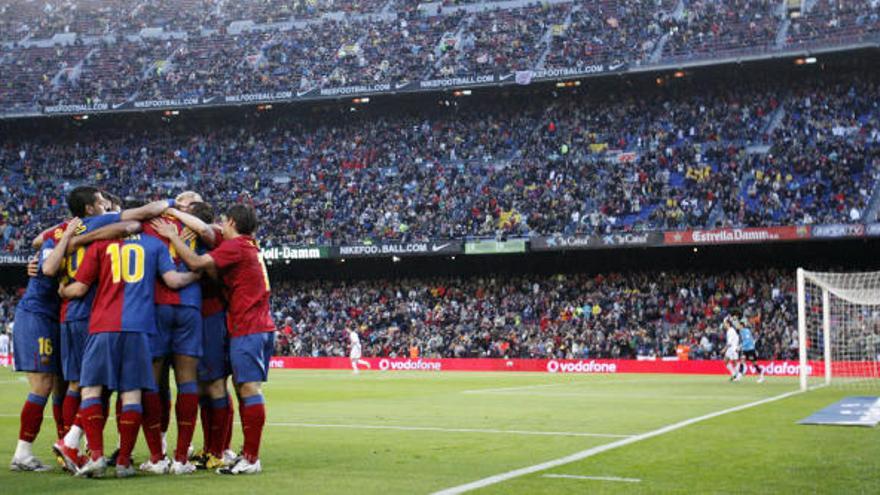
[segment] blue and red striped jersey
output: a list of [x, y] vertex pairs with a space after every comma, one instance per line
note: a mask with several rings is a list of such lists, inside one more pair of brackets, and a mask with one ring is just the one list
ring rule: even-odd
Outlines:
[[[157, 280], [155, 292], [155, 304], [188, 306], [201, 309], [202, 303], [202, 296], [200, 284], [191, 284], [179, 290], [175, 290], [167, 287], [162, 280]], [[173, 246], [171, 246], [169, 240], [159, 235], [155, 230], [150, 223], [145, 223], [143, 227], [144, 233], [153, 237], [162, 242], [168, 251], [175, 265], [177, 271], [185, 273], [190, 271], [184, 262], [178, 256]], [[182, 232], [184, 225], [175, 218], [167, 215], [162, 218], [170, 221], [176, 225], [178, 229], [178, 234]], [[195, 251], [201, 243], [194, 239], [187, 243], [190, 248]]]
[[138, 234], [121, 239], [99, 241], [90, 245], [76, 275], [76, 280], [96, 289], [89, 324], [89, 333], [112, 332], [132, 332], [155, 333], [155, 284], [161, 274], [176, 270], [166, 247], [159, 240], [151, 236]]
[[[86, 296], [82, 298], [62, 301], [60, 322], [88, 320], [94, 298], [94, 287], [91, 287]], [[83, 234], [120, 221], [121, 217], [119, 213], [106, 213], [106, 214], [83, 218], [83, 223], [76, 235]], [[65, 258], [65, 277], [67, 281], [74, 279], [85, 255], [87, 246], [79, 246], [76, 251]]]
[[42, 270], [44, 260], [49, 256], [56, 244], [56, 240], [60, 239], [65, 229], [57, 228], [52, 232], [44, 235], [42, 247], [39, 256], [37, 276], [30, 278], [23, 296], [17, 307], [35, 313], [44, 314], [55, 320], [59, 319], [60, 299], [57, 293], [58, 286], [56, 278], [43, 275]]
[[[202, 317], [208, 317], [225, 310], [226, 304], [223, 293], [223, 285], [218, 281], [213, 280], [209, 277], [201, 277], [200, 282], [202, 293]], [[211, 228], [214, 230], [215, 238], [215, 249], [223, 242], [222, 231], [218, 226], [212, 224]], [[209, 253], [210, 249], [201, 242], [195, 252], [200, 255]]]
[[257, 242], [250, 236], [241, 235], [233, 239], [224, 240], [218, 247], [209, 253], [217, 268], [226, 287], [225, 291], [229, 304], [227, 312], [227, 324], [230, 337], [234, 338], [257, 333], [272, 332], [275, 328], [270, 311], [270, 285], [268, 275]]

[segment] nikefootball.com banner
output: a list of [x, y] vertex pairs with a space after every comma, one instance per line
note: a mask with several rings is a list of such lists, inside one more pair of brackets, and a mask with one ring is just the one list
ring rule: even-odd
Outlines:
[[23, 255], [4, 254], [0, 256], [0, 265], [24, 265], [28, 263], [28, 257]]
[[367, 257], [382, 256], [405, 255], [450, 255], [461, 254], [463, 251], [463, 245], [462, 241], [435, 241], [433, 242], [396, 243], [342, 246], [331, 248], [332, 257]]
[[[594, 374], [649, 373], [724, 375], [729, 374], [723, 361], [707, 360], [670, 361], [659, 360], [653, 361], [586, 359], [577, 360], [557, 359], [485, 359], [451, 358], [434, 359], [426, 358], [364, 358], [370, 365], [370, 369], [384, 372], [409, 371], [439, 372], [446, 371], [473, 371], [480, 372], [495, 371], [524, 372], [539, 372], [555, 374]], [[342, 357], [314, 358], [307, 357], [273, 357], [269, 367], [279, 369], [351, 369], [350, 359]], [[787, 361], [760, 361], [767, 376], [798, 377], [798, 361]], [[807, 367], [811, 376], [824, 376], [824, 365], [820, 362], [810, 362]], [[864, 369], [866, 373], [870, 373], [872, 363], [847, 363], [847, 369]], [[752, 368], [751, 373], [757, 372]]]
[[[272, 92], [262, 92], [199, 97], [128, 101], [110, 104], [106, 103], [55, 105], [42, 107], [42, 114], [73, 114], [107, 112], [129, 110], [178, 109], [249, 103], [253, 104], [291, 101], [299, 101], [386, 94], [423, 92], [431, 90], [463, 88], [483, 86], [506, 86], [516, 84], [525, 84], [521, 76], [518, 80], [516, 72], [505, 74], [494, 74], [472, 75], [418, 81], [382, 82], [373, 84], [335, 87], [313, 88], [302, 91], [287, 90]], [[563, 68], [528, 71], [530, 75], [526, 84], [537, 82], [579, 77], [584, 77], [624, 71], [628, 68], [626, 64], [620, 63], [609, 65], [598, 64], [572, 68]]]

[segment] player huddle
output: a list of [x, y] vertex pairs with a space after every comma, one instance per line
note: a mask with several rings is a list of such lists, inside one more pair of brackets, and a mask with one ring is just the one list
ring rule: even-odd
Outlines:
[[758, 383], [762, 383], [764, 379], [764, 368], [757, 361], [756, 338], [746, 318], [739, 318], [735, 315], [724, 318], [722, 326], [726, 331], [726, 342], [723, 352], [725, 364], [731, 375], [730, 381], [740, 381], [749, 369], [747, 362], [754, 366], [759, 374]]
[[[190, 190], [177, 197], [122, 211], [120, 200], [93, 187], [76, 187], [67, 197], [72, 219], [44, 231], [33, 243], [40, 251], [35, 271], [17, 308], [14, 337], [16, 371], [26, 372], [31, 390], [22, 409], [19, 439], [10, 467], [15, 471], [48, 471], [32, 450], [50, 394], [58, 438], [52, 449], [66, 470], [77, 476], [100, 477], [112, 465], [118, 478], [135, 475], [131, 454], [142, 429], [151, 457], [140, 465], [141, 472], [188, 474], [199, 468], [214, 469], [220, 474], [253, 474], [261, 471], [259, 451], [266, 412], [261, 387], [267, 378], [275, 331], [269, 308], [270, 282], [253, 234], [258, 222], [253, 208], [239, 204], [230, 207], [216, 225], [211, 206]], [[238, 400], [244, 443], [239, 456], [229, 450], [234, 413], [226, 382], [230, 373]], [[170, 416], [169, 368], [174, 370], [177, 392], [175, 409], [178, 437], [174, 450], [167, 457], [165, 436]], [[103, 431], [109, 415], [111, 392], [116, 392], [115, 411], [119, 448], [106, 458]], [[199, 414], [205, 442], [202, 451], [192, 456], [191, 443]]]

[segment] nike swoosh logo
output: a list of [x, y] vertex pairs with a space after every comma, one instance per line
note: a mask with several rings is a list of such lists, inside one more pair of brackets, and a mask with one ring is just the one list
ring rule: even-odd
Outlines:
[[445, 243], [447, 244], [435, 245], [431, 248], [433, 252], [437, 252], [442, 250], [447, 247], [451, 245], [451, 243]]
[[505, 80], [509, 79], [515, 75], [516, 74], [509, 74], [507, 75], [501, 76], [499, 80], [501, 81], [505, 81]]
[[119, 103], [117, 104], [113, 104], [112, 107], [113, 109], [117, 109], [124, 105], [126, 103]]

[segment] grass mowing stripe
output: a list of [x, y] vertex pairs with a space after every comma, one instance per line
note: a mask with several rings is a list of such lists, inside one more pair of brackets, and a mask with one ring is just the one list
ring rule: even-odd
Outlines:
[[[628, 438], [634, 435], [581, 432], [566, 432], [522, 430], [479, 429], [465, 428], [450, 428], [418, 426], [373, 425], [359, 424], [327, 424], [284, 422], [267, 422], [265, 426], [280, 427], [319, 428], [332, 429], [392, 430], [403, 431], [424, 431], [450, 433], [504, 434], [518, 435], [577, 437], [620, 438]], [[17, 414], [0, 414], [0, 417], [12, 418], [21, 416]], [[107, 421], [115, 421], [115, 417], [109, 417]], [[51, 418], [51, 415], [44, 415], [44, 418]], [[237, 419], [233, 424], [241, 424]]]
[[565, 474], [546, 474], [541, 477], [548, 478], [570, 479], [585, 480], [608, 481], [618, 482], [639, 483], [642, 479], [614, 477], [592, 476], [571, 475]]
[[587, 437], [618, 438], [629, 438], [633, 435], [578, 432], [564, 432], [520, 430], [481, 429], [463, 428], [448, 428], [420, 426], [369, 425], [357, 424], [323, 424], [301, 423], [277, 423], [273, 422], [266, 425], [271, 426], [282, 426], [310, 428], [331, 428], [354, 429], [396, 430], [405, 431], [424, 431], [458, 433], [512, 434], [517, 435], [562, 436]]
[[746, 396], [726, 395], [664, 395], [637, 393], [601, 393], [585, 392], [581, 393], [575, 392], [546, 392], [540, 391], [536, 392], [528, 391], [494, 391], [492, 392], [485, 392], [485, 395], [497, 395], [502, 396], [509, 395], [535, 397], [565, 397], [588, 398], [599, 398], [623, 400], [663, 400], [667, 401], [678, 400], [696, 400], [700, 401], [713, 400], [732, 400], [755, 399], [763, 397], [759, 395]]
[[512, 391], [530, 390], [535, 388], [554, 387], [569, 385], [566, 383], [556, 383], [552, 384], [542, 384], [523, 386], [497, 388], [477, 389], [461, 391], [466, 394], [498, 393]]
[[515, 478], [549, 469], [581, 460], [611, 450], [671, 432], [702, 421], [784, 399], [802, 393], [801, 389], [726, 409], [676, 423], [645, 433], [581, 451], [571, 455], [531, 466], [510, 471], [465, 484], [438, 491], [432, 495], [456, 495], [495, 484]]

